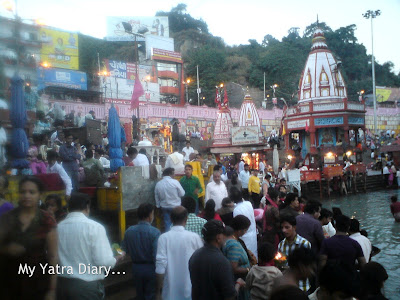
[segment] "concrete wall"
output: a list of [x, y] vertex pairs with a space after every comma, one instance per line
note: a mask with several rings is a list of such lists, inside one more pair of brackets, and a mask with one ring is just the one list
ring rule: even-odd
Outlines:
[[[215, 123], [217, 116], [218, 109], [213, 107], [188, 105], [182, 106], [173, 106], [169, 104], [165, 104], [146, 102], [141, 102], [140, 109], [140, 118], [150, 120], [150, 122], [162, 122], [176, 118], [182, 121], [186, 120], [189, 123], [196, 123], [200, 128], [205, 127], [205, 123]], [[109, 98], [106, 104], [93, 104], [80, 102], [51, 100], [49, 99], [44, 99], [45, 101], [56, 102], [65, 107], [66, 114], [73, 110], [77, 112], [81, 111], [83, 115], [87, 114], [90, 110], [94, 110], [98, 119], [106, 119], [111, 105]], [[400, 108], [377, 108], [378, 130], [394, 130], [398, 135], [400, 132]], [[270, 110], [259, 108], [258, 113], [261, 121], [261, 125], [268, 134], [273, 128], [277, 129], [281, 128], [282, 109], [274, 108]], [[133, 112], [130, 108], [130, 101], [113, 101], [121, 119], [126, 122], [130, 122]], [[373, 108], [367, 108], [365, 124], [369, 130], [373, 130]], [[235, 108], [231, 108], [231, 115], [234, 123], [238, 121], [240, 110]]]
[[[400, 108], [396, 107], [391, 108], [377, 108], [377, 120], [378, 130], [382, 131], [383, 130], [394, 130], [398, 135], [400, 132]], [[366, 115], [366, 120], [365, 120], [367, 128], [372, 131], [374, 126], [373, 109], [368, 107]]]

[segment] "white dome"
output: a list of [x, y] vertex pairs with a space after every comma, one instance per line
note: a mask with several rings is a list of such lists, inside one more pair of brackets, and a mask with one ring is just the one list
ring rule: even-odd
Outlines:
[[332, 53], [328, 48], [322, 30], [318, 28], [314, 33], [312, 49], [307, 59], [299, 84], [299, 103], [308, 101], [342, 99], [348, 98], [345, 84], [340, 70], [338, 66], [337, 62]]

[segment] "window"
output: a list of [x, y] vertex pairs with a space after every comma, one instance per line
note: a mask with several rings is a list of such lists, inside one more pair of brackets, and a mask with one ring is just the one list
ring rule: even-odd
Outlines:
[[36, 33], [30, 32], [28, 34], [30, 42], [31, 41], [38, 41], [38, 35]]
[[158, 71], [170, 71], [177, 72], [177, 69], [176, 64], [160, 63], [158, 61], [157, 66]]
[[165, 86], [170, 87], [177, 87], [177, 80], [169, 79], [164, 79], [158, 78], [158, 82], [160, 86], [165, 87]]

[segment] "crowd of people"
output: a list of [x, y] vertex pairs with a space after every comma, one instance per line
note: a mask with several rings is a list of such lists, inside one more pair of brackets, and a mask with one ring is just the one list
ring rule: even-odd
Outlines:
[[[132, 246], [124, 248], [131, 257], [135, 269], [142, 265], [140, 252], [152, 253], [144, 265], [153, 264], [151, 280], [147, 277], [138, 280], [144, 284], [136, 288], [140, 299], [330, 299], [385, 299], [381, 289], [388, 276], [383, 266], [370, 260], [376, 250], [356, 219], [351, 219], [336, 208], [333, 212], [323, 208], [321, 203], [287, 191], [284, 178], [274, 186], [270, 183], [271, 175], [267, 175], [260, 190], [260, 183], [252, 183], [251, 178], [258, 176], [258, 170], [253, 171], [250, 176], [247, 164], [238, 176], [234, 175], [226, 184], [221, 179], [221, 167], [215, 166], [212, 180], [207, 186], [204, 210], [198, 214], [199, 201], [173, 178], [173, 170], [166, 169], [158, 186], [159, 192], [168, 185], [168, 197], [156, 196], [156, 208], [147, 203], [138, 209], [148, 212], [141, 214], [141, 223], [128, 229], [124, 242]], [[165, 233], [149, 231], [157, 208], [161, 208], [165, 223]], [[145, 223], [150, 238], [143, 242], [143, 231], [131, 233], [144, 227]], [[185, 166], [185, 177], [192, 177], [190, 164]], [[397, 199], [392, 199], [392, 213], [397, 207]], [[160, 199], [164, 199], [171, 206], [160, 206]], [[190, 190], [199, 191], [194, 183]], [[135, 278], [143, 276], [135, 272]], [[154, 242], [159, 235], [159, 243]]]
[[[254, 197], [255, 189], [250, 182], [247, 186], [248, 192], [243, 192], [244, 188], [231, 180], [229, 192], [221, 178], [221, 168], [216, 166], [212, 181], [205, 187], [214, 189], [213, 198], [217, 195], [216, 185], [224, 185], [226, 193], [220, 202], [210, 198], [206, 199], [204, 207], [197, 196], [201, 190], [198, 180], [191, 172], [193, 167], [188, 164], [185, 168], [185, 175], [179, 182], [173, 178], [174, 169], [165, 168], [163, 178], [156, 186], [156, 207], [149, 203], [141, 204], [137, 210], [138, 224], [127, 228], [122, 244], [122, 252], [113, 253], [104, 226], [90, 219], [90, 199], [87, 195], [73, 192], [68, 202], [68, 212], [61, 207], [61, 198], [56, 195], [49, 195], [42, 203], [41, 195], [44, 190], [43, 183], [35, 176], [26, 176], [19, 182], [20, 198], [18, 207], [3, 214], [0, 219], [1, 279], [1, 299], [104, 299], [104, 288], [102, 281], [125, 256], [130, 256], [137, 299], [339, 299], [386, 299], [382, 293], [382, 287], [388, 276], [383, 266], [371, 260], [374, 248], [357, 220], [341, 214], [340, 210], [328, 211], [317, 201], [288, 192], [283, 179], [273, 187], [268, 176], [259, 186], [260, 201]], [[164, 220], [163, 233], [151, 224], [158, 213]], [[397, 199], [393, 198], [392, 211], [394, 215], [398, 214]], [[6, 178], [1, 178], [2, 192], [6, 189]]]
[[[38, 177], [26, 176], [19, 183], [19, 202], [16, 208], [4, 199], [8, 183], [6, 177], [0, 177], [0, 285], [1, 299], [104, 299], [104, 279], [118, 263], [130, 257], [137, 299], [319, 299], [384, 299], [383, 286], [388, 276], [383, 266], [370, 260], [377, 250], [371, 243], [358, 220], [347, 217], [337, 207], [332, 211], [322, 207], [321, 203], [289, 191], [282, 168], [277, 175], [268, 173], [266, 162], [261, 162], [259, 168], [251, 170], [249, 165], [240, 160], [233, 169], [216, 161], [211, 152], [203, 159], [191, 146], [189, 141], [181, 151], [175, 151], [167, 157], [162, 175], [155, 188], [155, 205], [149, 203], [141, 204], [137, 210], [139, 222], [127, 229], [121, 245], [122, 251], [113, 251], [103, 225], [90, 219], [90, 197], [77, 192], [80, 184], [79, 171], [81, 167], [85, 173], [85, 186], [102, 186], [106, 178], [104, 170], [108, 168], [110, 163], [102, 149], [96, 149], [92, 144], [81, 147], [71, 134], [58, 129], [51, 138], [54, 148], [49, 150], [33, 142], [30, 152], [32, 174], [58, 173], [66, 186], [67, 208], [63, 208], [60, 196], [55, 194], [41, 199], [45, 188]], [[126, 166], [139, 166], [150, 165], [145, 151], [129, 146], [123, 159]], [[204, 169], [213, 166], [213, 172], [204, 190], [200, 181], [194, 174], [190, 161], [199, 161]], [[400, 207], [396, 197], [392, 197], [391, 211], [396, 221], [400, 221]], [[156, 228], [152, 224], [157, 215], [163, 220], [163, 228]], [[182, 175], [178, 182], [174, 177], [176, 172]]]

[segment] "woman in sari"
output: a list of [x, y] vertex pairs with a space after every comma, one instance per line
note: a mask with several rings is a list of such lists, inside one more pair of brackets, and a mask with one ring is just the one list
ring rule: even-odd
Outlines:
[[263, 242], [268, 242], [272, 244], [277, 248], [280, 241], [280, 232], [279, 209], [278, 210], [279, 203], [278, 192], [273, 188], [269, 188], [268, 193], [265, 197], [265, 204], [263, 218], [263, 236], [262, 238]]
[[[50, 270], [55, 268], [57, 260], [57, 242], [56, 221], [48, 212], [44, 211], [39, 208], [39, 201], [44, 188], [43, 184], [37, 177], [31, 176], [27, 176], [20, 181], [19, 186], [19, 206], [0, 217], [0, 264], [2, 268], [0, 275], [0, 299], [33, 299], [38, 300], [42, 299], [51, 300], [55, 300], [56, 274]], [[19, 275], [19, 268], [26, 266], [33, 269], [32, 274]], [[47, 266], [43, 272], [41, 266]]]

